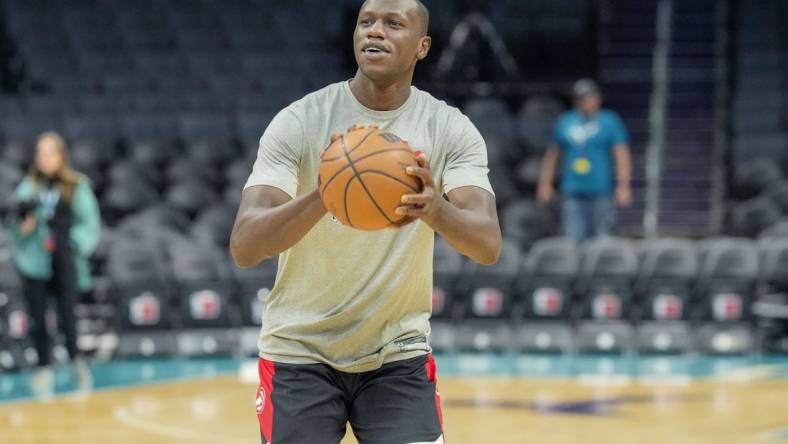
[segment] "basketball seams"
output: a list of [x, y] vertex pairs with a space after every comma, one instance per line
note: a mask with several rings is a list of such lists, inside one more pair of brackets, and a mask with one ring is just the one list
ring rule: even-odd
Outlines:
[[[346, 154], [350, 154], [364, 142], [375, 130], [375, 128], [371, 128], [358, 143], [349, 151], [345, 148], [346, 146], [345, 141], [345, 137], [348, 133], [347, 132], [341, 135], [342, 141], [345, 146], [343, 150]], [[329, 162], [339, 160], [345, 156], [339, 155], [341, 156], [328, 159], [320, 159], [324, 162]]]
[[358, 176], [354, 176], [349, 180], [347, 182], [344, 190], [343, 199], [343, 203], [345, 215], [345, 219], [348, 225], [355, 228], [352, 223], [350, 217], [348, 207], [348, 191], [350, 186], [354, 180], [358, 179]]
[[409, 184], [402, 180], [385, 172], [377, 170], [365, 170], [358, 174], [359, 181], [362, 175], [369, 174], [375, 174], [383, 176], [388, 178], [404, 186], [409, 190], [415, 193], [420, 193], [421, 191], [415, 188]]
[[[347, 145], [344, 138], [342, 140], [342, 147], [350, 167], [353, 171], [354, 175], [354, 179], [358, 180], [367, 195], [383, 217], [390, 223], [395, 223], [386, 214], [384, 210], [380, 206], [364, 183], [355, 167], [355, 163], [350, 156], [350, 154], [347, 149]], [[345, 212], [349, 217], [349, 212], [347, 208], [347, 187], [346, 187], [344, 196], [345, 204]], [[374, 129], [364, 137], [364, 138], [354, 149], [364, 141], [374, 130]], [[353, 181], [350, 179], [349, 183]]]
[[[413, 153], [411, 149], [405, 148], [386, 148], [363, 156], [352, 162], [354, 164], [358, 163], [362, 161], [373, 157], [379, 154], [390, 152], [405, 151]], [[349, 164], [344, 166], [336, 172], [321, 186], [324, 191], [332, 181], [342, 173], [349, 168], [351, 168], [351, 164]], [[323, 192], [321, 192], [321, 197], [322, 199]]]

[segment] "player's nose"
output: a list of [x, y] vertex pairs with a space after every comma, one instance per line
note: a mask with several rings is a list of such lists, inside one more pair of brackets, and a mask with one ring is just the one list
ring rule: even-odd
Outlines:
[[383, 24], [383, 20], [376, 20], [371, 27], [367, 30], [367, 38], [385, 39], [385, 33]]

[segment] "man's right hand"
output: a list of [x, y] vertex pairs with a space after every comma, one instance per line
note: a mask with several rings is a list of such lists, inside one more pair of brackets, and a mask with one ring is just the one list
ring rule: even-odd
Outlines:
[[537, 190], [537, 199], [540, 203], [547, 204], [551, 202], [555, 193], [554, 187], [550, 184], [539, 184]]
[[19, 229], [21, 234], [24, 236], [28, 236], [35, 230], [37, 223], [36, 217], [33, 214], [26, 216]]

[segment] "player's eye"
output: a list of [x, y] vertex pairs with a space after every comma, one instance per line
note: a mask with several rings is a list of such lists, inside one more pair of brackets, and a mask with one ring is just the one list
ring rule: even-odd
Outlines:
[[390, 26], [395, 27], [401, 27], [402, 25], [402, 23], [398, 21], [392, 20], [390, 20], [389, 23]]
[[372, 24], [372, 20], [368, 19], [363, 19], [359, 21], [359, 24], [363, 26], [368, 26]]

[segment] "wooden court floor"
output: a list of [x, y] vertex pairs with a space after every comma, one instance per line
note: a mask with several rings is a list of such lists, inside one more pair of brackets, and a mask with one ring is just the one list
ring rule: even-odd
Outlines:
[[[624, 377], [560, 378], [443, 377], [439, 386], [444, 402], [446, 442], [452, 444], [509, 443], [714, 443], [788, 443], [788, 379], [755, 370], [727, 377], [696, 380], [681, 378], [641, 380]], [[20, 401], [0, 404], [0, 440], [3, 444], [56, 443], [64, 444], [101, 443], [121, 444], [198, 443], [250, 444], [259, 442], [254, 405], [255, 385], [240, 380], [237, 375], [100, 390], [90, 394], [70, 394], [47, 401]], [[342, 444], [355, 443], [350, 436]]]

